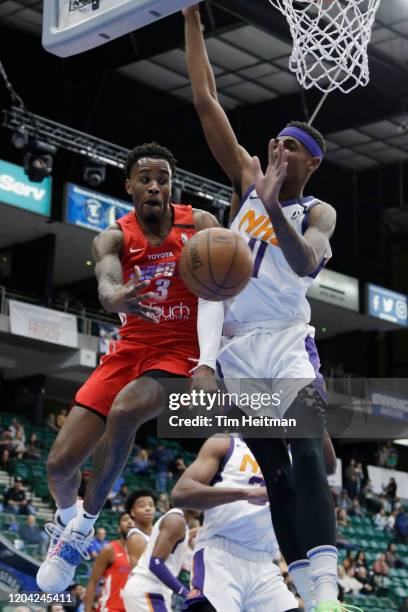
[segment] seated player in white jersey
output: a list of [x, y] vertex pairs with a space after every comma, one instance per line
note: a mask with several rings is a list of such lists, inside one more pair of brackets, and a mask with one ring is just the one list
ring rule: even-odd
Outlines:
[[178, 579], [188, 545], [189, 533], [187, 518], [188, 513], [176, 508], [172, 508], [155, 523], [149, 542], [138, 563], [131, 572], [123, 592], [123, 596], [126, 612], [171, 612], [171, 600], [173, 592], [184, 597], [188, 594], [188, 590]]
[[[204, 510], [204, 521], [196, 542], [191, 583], [192, 589], [186, 601], [185, 608], [192, 612], [208, 612], [228, 610], [228, 612], [282, 612], [297, 608], [297, 602], [286, 586], [278, 568], [272, 561], [277, 556], [278, 546], [271, 522], [270, 512], [266, 502], [268, 498], [261, 471], [250, 449], [240, 437], [214, 436], [204, 443], [195, 461], [186, 470], [173, 489], [172, 500], [177, 506]], [[295, 585], [304, 602], [306, 612], [312, 612], [314, 599], [313, 584], [309, 577], [308, 581], [298, 581]], [[336, 459], [332, 443], [328, 437], [325, 441], [325, 463], [328, 474], [334, 473], [336, 466]]]
[[[246, 439], [261, 468], [269, 494], [271, 514], [279, 546], [289, 566], [289, 573], [306, 576], [309, 571], [315, 584], [316, 612], [340, 612], [345, 609], [338, 600], [337, 571], [338, 554], [336, 546], [335, 511], [325, 472], [323, 454], [324, 420], [326, 405], [318, 355], [314, 341], [314, 330], [310, 326], [310, 308], [305, 296], [307, 288], [331, 255], [329, 240], [335, 228], [336, 213], [330, 205], [312, 196], [304, 197], [303, 191], [309, 179], [318, 168], [324, 156], [325, 140], [317, 130], [303, 122], [291, 122], [270, 142], [267, 173], [263, 175], [258, 158], [254, 158], [239, 144], [228, 119], [217, 98], [216, 82], [206, 50], [198, 5], [185, 9], [187, 62], [195, 104], [209, 147], [234, 187], [235, 194], [231, 212], [231, 230], [243, 236], [254, 253], [254, 271], [249, 283], [239, 295], [225, 303], [224, 337], [219, 363], [226, 382], [236, 379], [291, 380], [295, 389], [290, 406], [282, 401], [279, 412], [272, 412], [271, 416], [293, 418], [314, 433], [309, 437], [299, 437], [300, 430], [290, 440], [293, 462], [289, 459], [286, 438], [250, 438]], [[202, 333], [200, 339], [201, 356], [199, 363], [214, 367], [214, 339], [211, 349], [208, 338]], [[206, 326], [218, 330], [224, 319], [224, 307], [217, 307], [220, 324], [215, 321], [217, 304]]]
[[129, 556], [129, 561], [131, 568], [136, 566], [150, 539], [152, 531], [155, 514], [155, 495], [148, 489], [138, 489], [130, 494], [127, 498], [125, 504], [125, 509], [134, 521], [134, 526], [129, 531], [127, 535], [127, 548]]

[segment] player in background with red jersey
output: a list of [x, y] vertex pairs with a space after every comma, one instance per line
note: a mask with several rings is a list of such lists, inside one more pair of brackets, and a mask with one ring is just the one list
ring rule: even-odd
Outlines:
[[[138, 146], [130, 153], [126, 168], [126, 189], [133, 201], [134, 209], [96, 237], [93, 244], [99, 298], [106, 311], [120, 314], [123, 325], [120, 331], [121, 340], [113, 342], [100, 364], [78, 392], [71, 410], [51, 449], [47, 464], [49, 489], [57, 505], [55, 521], [46, 527], [51, 539], [50, 550], [37, 575], [38, 586], [46, 592], [61, 592], [69, 585], [75, 573], [75, 568], [86, 556], [94, 524], [115, 480], [125, 466], [139, 426], [158, 415], [168, 402], [164, 379], [188, 377], [194, 361], [201, 357], [194, 377], [206, 376], [216, 368], [213, 359], [206, 361], [206, 353], [212, 356], [218, 352], [207, 332], [206, 349], [199, 354], [197, 331], [204, 316], [208, 323], [213, 302], [198, 301], [185, 287], [178, 273], [178, 263], [183, 245], [197, 231], [218, 225], [216, 219], [207, 212], [169, 203], [176, 161], [169, 150], [155, 143]], [[77, 495], [80, 478], [79, 468], [94, 450], [93, 470], [85, 492], [83, 507], [77, 507]], [[214, 338], [219, 338], [222, 333], [219, 329]]]
[[125, 609], [122, 597], [122, 591], [127, 581], [131, 568], [126, 543], [128, 533], [134, 526], [134, 521], [128, 512], [124, 512], [120, 514], [118, 521], [118, 528], [120, 535], [120, 539], [112, 541], [103, 548], [95, 560], [87, 587], [84, 603], [85, 603], [85, 612], [91, 612], [94, 608], [94, 602], [99, 582], [103, 577], [103, 583], [101, 596], [97, 608], [98, 612], [125, 612]]

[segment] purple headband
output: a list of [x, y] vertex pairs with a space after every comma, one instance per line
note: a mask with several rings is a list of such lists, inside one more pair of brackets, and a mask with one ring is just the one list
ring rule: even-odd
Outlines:
[[313, 157], [323, 158], [323, 151], [315, 140], [308, 134], [300, 128], [292, 126], [288, 126], [283, 129], [278, 135], [278, 137], [291, 136], [295, 138], [301, 142], [306, 148]]

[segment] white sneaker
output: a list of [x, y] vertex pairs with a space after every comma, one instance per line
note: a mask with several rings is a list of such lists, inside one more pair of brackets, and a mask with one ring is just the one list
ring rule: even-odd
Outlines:
[[94, 529], [86, 536], [72, 530], [73, 521], [70, 521], [58, 538], [57, 532], [60, 528], [58, 524], [50, 524], [51, 538], [58, 541], [52, 545], [45, 561], [41, 564], [36, 577], [38, 586], [42, 591], [54, 593], [59, 593], [65, 591], [72, 581], [74, 577], [77, 565], [83, 560], [89, 560], [90, 558], [88, 551], [89, 546], [94, 535]]

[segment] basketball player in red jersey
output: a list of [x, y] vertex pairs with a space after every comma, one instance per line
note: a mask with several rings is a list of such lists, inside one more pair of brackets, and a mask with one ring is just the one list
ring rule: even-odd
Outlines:
[[[55, 521], [46, 527], [51, 539], [50, 550], [37, 575], [38, 586], [45, 592], [62, 592], [73, 579], [75, 568], [86, 556], [94, 524], [116, 478], [126, 464], [138, 427], [160, 413], [168, 401], [163, 379], [186, 377], [199, 356], [197, 330], [200, 326], [200, 313], [211, 309], [213, 302], [201, 303], [187, 290], [178, 274], [178, 262], [183, 245], [196, 231], [219, 225], [210, 213], [170, 203], [171, 186], [176, 161], [169, 150], [155, 143], [138, 146], [130, 153], [126, 168], [126, 190], [132, 198], [135, 209], [97, 236], [93, 245], [100, 302], [107, 311], [119, 314], [123, 324], [120, 331], [121, 341], [111, 343], [108, 354], [103, 357], [99, 366], [78, 392], [71, 410], [51, 449], [47, 464], [48, 486], [57, 506]], [[95, 448], [92, 475], [85, 492], [83, 508], [77, 508], [77, 493], [80, 480], [79, 468]], [[215, 366], [214, 362], [207, 363], [202, 351], [195, 377], [206, 376]], [[208, 347], [209, 354], [214, 353], [214, 347]]]
[[121, 592], [126, 583], [129, 574], [131, 569], [126, 543], [126, 539], [129, 531], [134, 527], [134, 521], [128, 512], [124, 512], [120, 514], [118, 522], [118, 528], [120, 535], [120, 539], [112, 541], [103, 548], [97, 557], [93, 565], [92, 573], [88, 583], [84, 602], [85, 604], [85, 612], [92, 612], [97, 589], [100, 580], [103, 578], [103, 583], [102, 592], [99, 604], [97, 608], [99, 612], [125, 612]]

